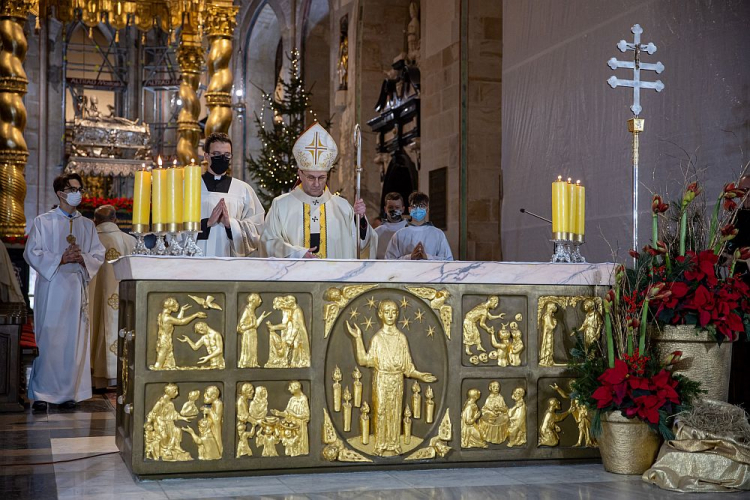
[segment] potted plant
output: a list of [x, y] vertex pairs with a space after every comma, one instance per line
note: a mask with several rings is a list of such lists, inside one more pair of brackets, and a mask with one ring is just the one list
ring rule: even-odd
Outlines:
[[604, 346], [599, 342], [586, 346], [582, 337], [571, 353], [571, 366], [577, 378], [573, 383], [574, 397], [592, 412], [592, 433], [598, 440], [604, 466], [607, 471], [622, 474], [640, 474], [649, 468], [655, 459], [662, 439], [672, 439], [671, 419], [686, 408], [698, 393], [700, 384], [672, 371], [682, 354], [676, 351], [663, 358], [650, 344], [645, 320], [652, 300], [658, 299], [663, 293], [663, 287], [655, 286], [642, 290], [631, 287], [624, 268], [619, 266], [616, 273], [615, 286], [604, 298]]
[[[705, 218], [705, 204], [696, 202], [703, 191], [697, 182], [690, 183], [685, 189], [679, 203], [665, 204], [659, 195], [654, 195], [652, 206], [652, 243], [640, 253], [631, 251], [637, 263], [629, 275], [635, 279], [634, 287], [639, 290], [658, 288], [661, 292], [649, 301], [649, 311], [642, 318], [650, 323], [652, 340], [663, 352], [682, 351], [682, 358], [673, 369], [702, 382], [708, 398], [727, 401], [731, 360], [731, 342], [750, 330], [750, 288], [735, 272], [736, 262], [750, 258], [750, 248], [737, 248], [729, 251], [730, 242], [739, 234], [734, 225], [738, 210], [748, 193], [739, 186], [739, 182], [726, 184], [718, 198], [710, 219]], [[659, 218], [665, 218], [668, 222], [660, 234]]]

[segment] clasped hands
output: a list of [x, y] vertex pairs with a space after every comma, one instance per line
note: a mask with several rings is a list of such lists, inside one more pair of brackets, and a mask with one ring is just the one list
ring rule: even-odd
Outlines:
[[214, 208], [209, 218], [207, 223], [208, 227], [212, 227], [220, 223], [229, 229], [230, 225], [230, 218], [226, 204], [224, 199], [222, 198], [219, 202]]
[[64, 252], [61, 259], [60, 263], [63, 264], [75, 263], [84, 264], [84, 262], [80, 248], [77, 244], [70, 244]]
[[427, 260], [428, 258], [427, 254], [424, 249], [423, 243], [419, 242], [412, 251], [411, 256], [411, 260]]

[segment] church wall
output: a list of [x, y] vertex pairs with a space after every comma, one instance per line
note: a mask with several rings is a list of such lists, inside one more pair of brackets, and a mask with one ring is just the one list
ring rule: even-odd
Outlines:
[[611, 89], [605, 81], [614, 74], [621, 78], [632, 78], [632, 71], [610, 69], [606, 63], [609, 58], [632, 59], [632, 53], [622, 54], [615, 46], [620, 39], [632, 40], [631, 27], [638, 22], [644, 30], [643, 43], [654, 42], [659, 50], [652, 56], [643, 56], [646, 62], [662, 61], [666, 69], [661, 75], [643, 71], [644, 81], [663, 80], [665, 91], [643, 90], [641, 100], [646, 131], [641, 136], [640, 165], [639, 247], [649, 241], [651, 191], [658, 191], [675, 200], [679, 196], [687, 154], [695, 158], [705, 185], [709, 210], [724, 183], [735, 178], [743, 162], [750, 160], [750, 127], [748, 123], [750, 69], [745, 52], [750, 40], [747, 24], [750, 14], [750, 3], [737, 0], [722, 2], [677, 1], [605, 2], [578, 0], [563, 2], [542, 0], [531, 2], [505, 1], [503, 5], [503, 166], [504, 192], [502, 225], [503, 251], [506, 260], [546, 260], [551, 256], [550, 225], [519, 213], [519, 207], [550, 217], [550, 184], [557, 174], [581, 179], [587, 187], [587, 210], [586, 243], [582, 252], [591, 261], [611, 260], [610, 246], [624, 259], [631, 244], [631, 139], [626, 122], [631, 116], [632, 89]]

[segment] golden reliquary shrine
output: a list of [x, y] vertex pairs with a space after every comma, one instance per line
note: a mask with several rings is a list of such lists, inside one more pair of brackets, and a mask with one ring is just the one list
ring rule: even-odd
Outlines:
[[144, 477], [299, 470], [303, 471], [380, 466], [419, 467], [451, 463], [594, 458], [600, 454], [589, 432], [590, 420], [584, 408], [571, 401], [566, 357], [580, 330], [587, 344], [598, 340], [602, 327], [602, 295], [610, 286], [611, 264], [574, 264], [568, 265], [480, 262], [332, 261], [184, 258], [128, 256], [114, 263], [120, 284], [119, 393], [117, 409], [117, 446], [132, 473]]

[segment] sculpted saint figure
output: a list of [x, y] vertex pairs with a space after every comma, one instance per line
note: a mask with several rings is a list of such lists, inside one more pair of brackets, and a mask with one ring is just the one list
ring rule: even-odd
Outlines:
[[508, 447], [518, 446], [522, 446], [526, 444], [527, 440], [526, 436], [527, 432], [526, 423], [526, 405], [524, 399], [525, 393], [525, 389], [521, 387], [517, 387], [512, 394], [512, 398], [516, 403], [509, 411], [509, 422], [510, 420]]
[[428, 383], [434, 382], [438, 379], [432, 374], [418, 371], [414, 366], [410, 352], [408, 339], [396, 326], [399, 314], [398, 304], [391, 300], [384, 300], [379, 303], [378, 312], [381, 328], [374, 335], [371, 341], [369, 350], [365, 349], [361, 330], [357, 324], [351, 325], [347, 320], [347, 328], [355, 343], [355, 355], [358, 365], [373, 368], [372, 385], [372, 401], [375, 439], [375, 454], [382, 456], [393, 456], [401, 453], [400, 431], [403, 411], [404, 389], [404, 377], [413, 378]]
[[258, 327], [265, 318], [271, 314], [270, 312], [263, 312], [260, 316], [256, 317], [256, 309], [261, 305], [262, 301], [259, 294], [253, 293], [247, 297], [247, 304], [244, 309], [236, 330], [241, 336], [241, 351], [238, 366], [241, 368], [252, 368], [259, 367], [257, 356], [257, 331]]
[[479, 426], [483, 439], [489, 443], [500, 444], [506, 440], [508, 436], [508, 409], [503, 397], [500, 393], [500, 383], [496, 381], [492, 381], [489, 385], [489, 394], [486, 399], [481, 411], [481, 417], [479, 421]]
[[486, 320], [501, 319], [506, 315], [502, 313], [498, 315], [492, 315], [490, 311], [498, 306], [499, 300], [497, 296], [491, 296], [487, 301], [480, 304], [469, 311], [466, 315], [463, 322], [463, 341], [465, 348], [466, 354], [470, 356], [473, 354], [470, 348], [472, 346], [476, 346], [477, 350], [485, 353], [486, 349], [482, 346], [479, 327], [483, 328], [490, 336], [494, 335], [494, 328], [487, 325]]
[[147, 415], [144, 428], [147, 453], [155, 460], [172, 461], [187, 461], [192, 460], [191, 455], [180, 447], [182, 437], [181, 428], [176, 425], [176, 421], [190, 422], [191, 418], [180, 415], [175, 408], [173, 401], [178, 395], [178, 386], [169, 383], [164, 389], [164, 393], [159, 399]]
[[281, 323], [274, 325], [269, 322], [266, 323], [270, 334], [269, 351], [269, 360], [264, 367], [271, 368], [293, 368], [310, 366], [310, 352], [308, 334], [305, 323], [303, 311], [298, 305], [294, 296], [290, 295], [281, 297], [276, 297], [273, 302], [273, 308], [283, 312]]
[[559, 445], [559, 437], [558, 433], [561, 430], [557, 423], [563, 420], [569, 415], [569, 411], [561, 413], [555, 413], [561, 408], [559, 399], [551, 398], [548, 401], [548, 406], [542, 423], [539, 430], [539, 435], [538, 446], [548, 446], [553, 447]]
[[[198, 312], [188, 317], [184, 317], [184, 312], [192, 306], [184, 304], [181, 308], [176, 299], [170, 297], [164, 300], [162, 312], [158, 316], [158, 327], [156, 348], [157, 352], [157, 358], [156, 363], [150, 367], [155, 370], [172, 370], [176, 368], [173, 345], [173, 335], [175, 326], [183, 326], [188, 324], [198, 318], [207, 318], [206, 313], [202, 312]], [[178, 315], [175, 318], [172, 314], [179, 311]]]
[[239, 458], [243, 456], [252, 456], [252, 451], [247, 440], [253, 437], [255, 427], [252, 423], [249, 431], [247, 425], [249, 421], [249, 407], [250, 401], [253, 397], [254, 393], [254, 387], [250, 382], [242, 384], [239, 395], [236, 402], [236, 408], [237, 422], [236, 426], [238, 438], [236, 457]]
[[546, 305], [545, 311], [542, 316], [542, 341], [539, 356], [539, 366], [553, 366], [554, 364], [553, 354], [554, 342], [554, 334], [557, 324], [557, 320], [554, 316], [558, 309], [558, 304], [551, 302]]
[[477, 402], [481, 394], [478, 389], [470, 389], [467, 393], [467, 399], [464, 404], [461, 414], [461, 444], [462, 448], [488, 448], [487, 444], [483, 439], [478, 421], [481, 415]]
[[[570, 397], [570, 393], [563, 390], [554, 382], [550, 387], [557, 392], [563, 398], [570, 400], [570, 406], [568, 410], [569, 414], [573, 415], [578, 427], [578, 440], [574, 447], [584, 446], [587, 447], [595, 447], [596, 443], [592, 438], [590, 432], [590, 427], [591, 423], [587, 407], [580, 404], [578, 400]], [[572, 393], [572, 387], [570, 389]]]
[[307, 395], [303, 394], [300, 382], [296, 381], [289, 382], [288, 390], [292, 394], [284, 411], [272, 410], [273, 414], [284, 419], [284, 421], [296, 427], [296, 431], [292, 433], [293, 437], [284, 440], [285, 452], [287, 456], [294, 456], [307, 455], [309, 452], [308, 423], [310, 419], [310, 412]]
[[[585, 318], [579, 330], [583, 332], [584, 336], [584, 344], [586, 348], [588, 348], [599, 340], [603, 324], [603, 319], [597, 308], [596, 302], [592, 299], [588, 299], [583, 302], [583, 307], [585, 314]], [[575, 335], [575, 331], [570, 333]]]
[[177, 339], [181, 342], [187, 342], [194, 351], [196, 351], [205, 345], [208, 354], [198, 359], [198, 364], [207, 364], [210, 369], [225, 369], [225, 364], [223, 354], [223, 339], [219, 332], [212, 329], [204, 322], [198, 322], [194, 328], [196, 333], [201, 334], [201, 338], [195, 343], [185, 335]]

